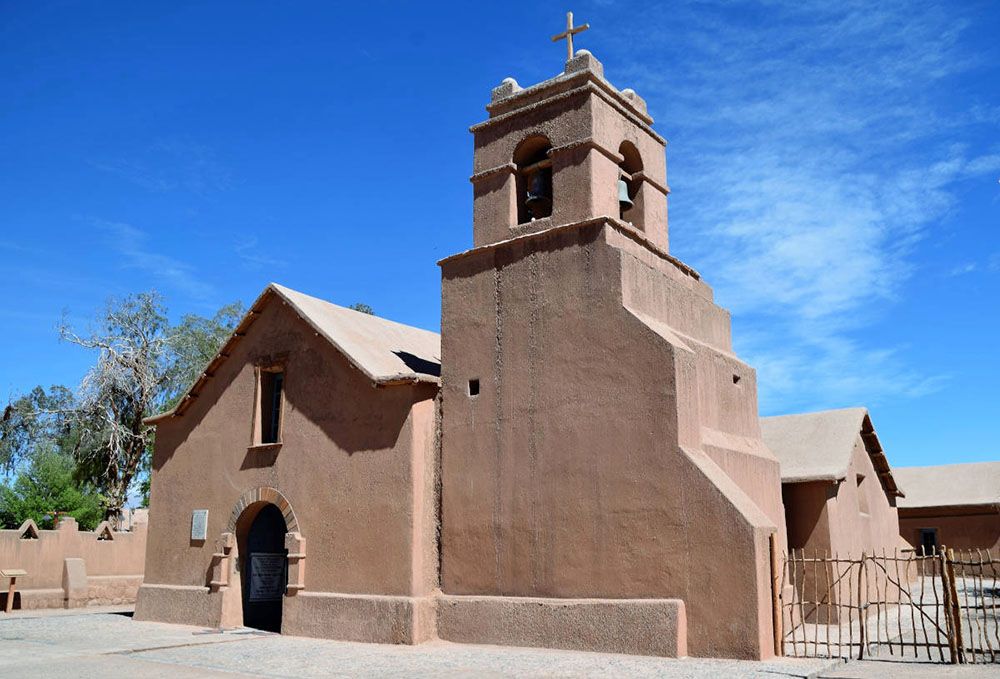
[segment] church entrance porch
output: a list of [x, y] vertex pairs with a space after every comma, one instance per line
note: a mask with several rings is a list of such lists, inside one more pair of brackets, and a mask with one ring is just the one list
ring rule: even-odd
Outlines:
[[247, 507], [237, 524], [237, 538], [239, 545], [242, 592], [243, 625], [267, 631], [281, 632], [283, 601], [288, 583], [287, 550], [285, 546], [286, 523], [280, 509], [274, 504], [264, 502]]

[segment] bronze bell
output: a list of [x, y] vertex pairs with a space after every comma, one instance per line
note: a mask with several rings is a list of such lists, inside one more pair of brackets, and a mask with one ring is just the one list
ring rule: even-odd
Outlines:
[[552, 208], [551, 168], [540, 168], [529, 176], [528, 181], [527, 195], [525, 205], [533, 219], [550, 216]]
[[633, 201], [630, 199], [629, 194], [628, 186], [625, 180], [619, 177], [618, 184], [618, 197], [621, 211], [624, 212], [633, 207], [634, 205]]

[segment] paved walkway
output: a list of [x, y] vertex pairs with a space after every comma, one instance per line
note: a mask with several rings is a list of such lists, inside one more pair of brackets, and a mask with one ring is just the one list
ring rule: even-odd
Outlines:
[[755, 677], [774, 679], [809, 676], [830, 665], [829, 661], [791, 660], [763, 663], [711, 660], [675, 660], [608, 654], [452, 644], [441, 642], [412, 646], [376, 645], [280, 636], [246, 629], [221, 633], [192, 627], [134, 621], [124, 614], [84, 612], [76, 614], [22, 614], [0, 619], [0, 677], [97, 677], [111, 679], [118, 677], [186, 679], [194, 677], [462, 677], [676, 677], [680, 678]]
[[[669, 677], [697, 679], [722, 677], [779, 679], [783, 677], [891, 677], [893, 667], [886, 663], [838, 664], [825, 660], [781, 660], [767, 663], [693, 659], [676, 660], [595, 653], [464, 645], [437, 642], [414, 647], [364, 644], [279, 636], [245, 629], [221, 633], [200, 628], [134, 621], [121, 613], [84, 611], [76, 612], [23, 613], [0, 618], [0, 677], [37, 677], [162, 678], [167, 679], [255, 677], [555, 677]], [[947, 669], [939, 665], [928, 667], [928, 676], [952, 676], [933, 672]], [[906, 665], [907, 679], [919, 679], [912, 663]], [[983, 676], [1000, 677], [1000, 667]], [[973, 677], [979, 674], [960, 673], [956, 677]], [[856, 666], [864, 673], [850, 673]]]

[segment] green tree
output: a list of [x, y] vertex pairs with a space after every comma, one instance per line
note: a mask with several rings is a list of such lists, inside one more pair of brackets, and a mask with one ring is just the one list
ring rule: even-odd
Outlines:
[[69, 515], [76, 519], [82, 529], [93, 530], [105, 515], [101, 496], [91, 486], [78, 484], [74, 477], [76, 466], [73, 458], [50, 447], [46, 447], [35, 451], [30, 461], [17, 475], [12, 484], [0, 485], [0, 523], [8, 527], [16, 528], [27, 519], [33, 519], [40, 528], [53, 528], [58, 515]]
[[374, 315], [374, 311], [372, 307], [365, 303], [361, 302], [357, 302], [350, 305], [347, 308], [367, 314]]
[[193, 314], [184, 315], [179, 324], [170, 329], [171, 340], [170, 345], [173, 353], [171, 369], [168, 382], [164, 389], [162, 408], [168, 409], [174, 406], [197, 379], [233, 332], [245, 313], [245, 307], [240, 301], [227, 305], [218, 310], [213, 317], [208, 318]]
[[55, 385], [46, 390], [38, 385], [28, 393], [11, 402], [0, 414], [0, 468], [10, 471], [23, 461], [30, 459], [34, 450], [39, 447], [54, 448], [63, 452], [73, 451], [79, 440], [79, 432], [75, 418], [76, 404], [73, 392], [65, 386]]
[[47, 392], [40, 387], [11, 402], [0, 414], [0, 467], [8, 471], [44, 452], [55, 451], [76, 460], [75, 477], [81, 488], [92, 488], [100, 492], [110, 516], [126, 505], [129, 494], [138, 484], [144, 503], [148, 502], [148, 482], [154, 431], [143, 419], [174, 406], [220, 349], [243, 315], [243, 304], [235, 303], [223, 307], [210, 319], [189, 313], [175, 326], [169, 325], [162, 299], [154, 291], [109, 301], [89, 334], [79, 335], [65, 321], [59, 331], [64, 340], [96, 352], [96, 359], [76, 393], [64, 387], [51, 387]]

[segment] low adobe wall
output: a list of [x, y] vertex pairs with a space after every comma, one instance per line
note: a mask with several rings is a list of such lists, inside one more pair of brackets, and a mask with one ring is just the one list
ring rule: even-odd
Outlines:
[[684, 602], [678, 599], [569, 599], [493, 596], [458, 596], [445, 594], [438, 597], [437, 608], [438, 638], [460, 643], [523, 646], [671, 657], [685, 657], [687, 653], [687, 623]]
[[[94, 531], [80, 531], [74, 519], [63, 519], [55, 530], [39, 530], [30, 519], [17, 529], [0, 530], [0, 569], [20, 569], [28, 572], [17, 579], [14, 609], [65, 608], [133, 603], [142, 582], [147, 528], [146, 523], [135, 523], [131, 532], [115, 532], [106, 521]], [[4, 579], [0, 601], [2, 605], [6, 604], [6, 579]]]

